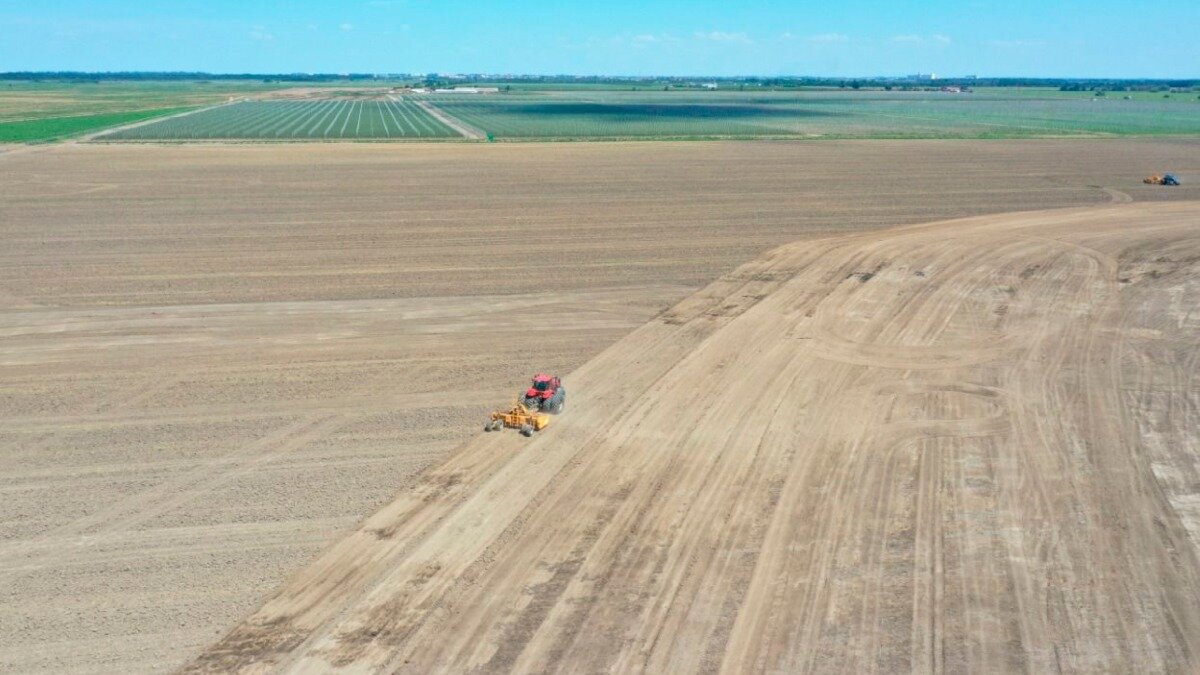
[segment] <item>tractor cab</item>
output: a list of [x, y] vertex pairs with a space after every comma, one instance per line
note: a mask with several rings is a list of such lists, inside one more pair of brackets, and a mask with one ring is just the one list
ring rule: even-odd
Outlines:
[[539, 373], [532, 378], [531, 385], [523, 394], [523, 403], [531, 409], [557, 413], [562, 411], [566, 393], [559, 377], [543, 373]]
[[557, 388], [556, 379], [550, 375], [538, 374], [532, 380], [531, 386], [526, 393], [526, 397], [533, 397], [544, 398], [552, 395]]

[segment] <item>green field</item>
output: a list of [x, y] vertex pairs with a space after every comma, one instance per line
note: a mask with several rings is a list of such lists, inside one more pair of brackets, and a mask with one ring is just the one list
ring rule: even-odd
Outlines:
[[132, 123], [160, 116], [169, 115], [187, 110], [187, 108], [163, 108], [147, 110], [50, 118], [0, 123], [0, 143], [37, 142], [52, 141]]
[[48, 82], [0, 81], [0, 123], [58, 117], [92, 115], [158, 108], [175, 108], [206, 105], [294, 85], [253, 82], [154, 81], [142, 82], [129, 82], [121, 81], [93, 83], [52, 81]]
[[1188, 135], [1200, 133], [1200, 103], [1192, 97], [1125, 99], [1046, 90], [1015, 93], [1009, 91], [956, 94], [937, 92], [854, 92], [832, 91], [786, 92], [691, 92], [571, 91], [485, 95], [441, 95], [430, 98], [439, 108], [456, 118], [501, 139], [557, 138], [564, 139], [752, 137], [908, 138], [991, 138], [1098, 135]]
[[[211, 105], [288, 88], [314, 86], [307, 82], [248, 80], [69, 80], [49, 78], [45, 80], [0, 80], [0, 142], [45, 142], [193, 108]], [[380, 81], [330, 81], [319, 85], [354, 91], [381, 86]]]
[[[427, 102], [446, 114], [498, 140], [704, 139], [709, 138], [1011, 138], [1067, 136], [1200, 135], [1200, 103], [1195, 92], [1111, 92], [1099, 97], [1093, 92], [1027, 87], [982, 88], [972, 93], [870, 89], [732, 87], [715, 91], [606, 84], [534, 83], [507, 85], [497, 94], [405, 94], [384, 98], [399, 83], [370, 80], [311, 83], [247, 81], [204, 81], [0, 82], [0, 142], [46, 141], [104, 129], [193, 107], [229, 104], [104, 136], [105, 140], [398, 140], [460, 138], [458, 134], [416, 103]], [[317, 88], [313, 99], [242, 100], [289, 87]]]
[[232, 140], [281, 140], [364, 139], [377, 140], [457, 138], [461, 136], [413, 102], [401, 100], [331, 100], [259, 101], [239, 102], [101, 136], [101, 140], [151, 140], [155, 141], [219, 139]]
[[291, 85], [256, 82], [148, 81], [94, 81], [0, 81], [0, 142], [46, 142], [182, 111], [190, 108], [222, 102], [234, 97], [258, 93]]

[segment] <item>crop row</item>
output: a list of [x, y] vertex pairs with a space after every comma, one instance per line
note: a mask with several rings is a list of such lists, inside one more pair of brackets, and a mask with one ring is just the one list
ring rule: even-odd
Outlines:
[[434, 100], [437, 107], [451, 116], [500, 138], [670, 137], [675, 136], [759, 136], [792, 135], [801, 133], [800, 122], [806, 115], [805, 111], [758, 105], [667, 104], [644, 102], [597, 102], [591, 101], [486, 99], [468, 100], [442, 98]]
[[452, 138], [459, 135], [423, 106], [434, 105], [444, 113], [497, 138], [843, 137], [856, 138], [975, 138], [1027, 136], [1154, 134], [1190, 135], [1200, 133], [1200, 102], [1103, 98], [1015, 97], [998, 94], [952, 94], [937, 92], [804, 93], [744, 92], [696, 93], [589, 91], [486, 96], [458, 95], [430, 96], [419, 103], [409, 97], [380, 100], [309, 100], [240, 102], [110, 133], [103, 138], [138, 140], [238, 139], [397, 139]]
[[367, 101], [328, 100], [304, 100], [300, 101], [254, 101], [234, 103], [111, 133], [102, 138], [111, 140], [266, 139], [341, 139], [438, 138], [455, 137], [459, 135], [416, 103], [405, 100]]
[[861, 94], [830, 92], [803, 94], [741, 93], [685, 94], [630, 92], [586, 92], [545, 95], [479, 97], [443, 96], [430, 99], [443, 112], [499, 138], [736, 137], [786, 136], [877, 137], [992, 137], [1200, 133], [1200, 104], [1087, 98], [1020, 98], [971, 94], [956, 95], [938, 92]]

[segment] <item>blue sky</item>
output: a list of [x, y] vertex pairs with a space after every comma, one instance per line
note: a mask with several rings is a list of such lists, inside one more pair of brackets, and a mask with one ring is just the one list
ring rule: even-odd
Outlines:
[[202, 2], [105, 0], [0, 0], [0, 70], [198, 70], [216, 72], [459, 72], [570, 74], [791, 75], [866, 76], [937, 72], [946, 75], [1200, 78], [1200, 1], [1137, 3], [1130, 0], [984, 2], [967, 0], [909, 3], [868, 0], [841, 2], [610, 1], [589, 3], [432, 0]]

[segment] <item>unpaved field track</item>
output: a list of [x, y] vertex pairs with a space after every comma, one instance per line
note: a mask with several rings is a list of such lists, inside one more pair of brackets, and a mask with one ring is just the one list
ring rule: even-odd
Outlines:
[[1200, 202], [1036, 212], [976, 218], [786, 245], [734, 271], [617, 343], [571, 375], [569, 412], [531, 441], [512, 433], [480, 434], [282, 588], [264, 607], [190, 665], [195, 670], [470, 672], [865, 671], [1195, 672], [1200, 665], [1200, 367]]
[[[538, 368], [567, 373], [700, 286], [773, 247], [799, 239], [997, 211], [1108, 203], [1104, 185], [1143, 200], [1200, 198], [1197, 141], [755, 143], [340, 146], [19, 146], [0, 161], [0, 672], [145, 672], [174, 668], [259, 606], [269, 593], [477, 431], [480, 416]], [[1188, 181], [1178, 190], [1142, 186], [1140, 176], [1171, 166]]]
[[[475, 140], [482, 140], [486, 135], [482, 132], [449, 115], [439, 108], [426, 101], [415, 100], [416, 105], [428, 112], [429, 114], [453, 129], [465, 138]], [[395, 100], [399, 100], [399, 97], [391, 97]]]

